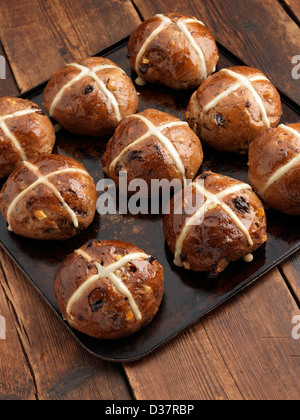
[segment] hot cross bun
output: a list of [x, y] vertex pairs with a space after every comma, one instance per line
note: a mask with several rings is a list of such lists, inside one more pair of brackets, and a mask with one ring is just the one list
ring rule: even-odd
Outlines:
[[110, 60], [99, 57], [90, 57], [76, 63], [69, 64], [54, 75], [49, 82], [44, 92], [44, 106], [48, 113], [66, 129], [75, 134], [94, 136], [103, 136], [112, 134], [122, 118], [137, 112], [138, 104], [138, 99], [136, 90], [130, 79], [123, 70]]
[[93, 221], [96, 209], [97, 193], [94, 181], [86, 170], [79, 162], [67, 157], [56, 155], [42, 155], [24, 162], [12, 173], [2, 188], [0, 195], [0, 209], [8, 224], [8, 229], [18, 235], [33, 239], [44, 240], [66, 240], [85, 230]]
[[246, 154], [250, 144], [260, 132], [278, 125], [282, 114], [282, 108], [280, 95], [276, 89], [263, 73], [256, 69], [247, 67], [235, 67], [224, 69], [208, 78], [193, 95], [190, 101], [187, 112], [187, 119], [192, 129], [207, 143], [212, 147], [221, 151]]
[[168, 13], [166, 14], [160, 14], [145, 21], [135, 30], [130, 39], [129, 44], [129, 49], [130, 61], [133, 69], [138, 75], [137, 84], [143, 85], [147, 82], [152, 83], [160, 83], [174, 89], [179, 90], [189, 89], [198, 87], [207, 77], [215, 71], [219, 57], [218, 50], [213, 34], [207, 29], [203, 23], [195, 18], [185, 15], [177, 13]]
[[300, 123], [286, 125], [283, 124], [276, 128], [268, 130], [258, 136], [250, 146], [249, 155], [249, 181], [257, 193], [269, 207], [290, 215], [300, 215]]
[[108, 144], [103, 160], [104, 172], [119, 185], [119, 174], [122, 170], [127, 172], [129, 182], [135, 179], [142, 179], [146, 181], [151, 192], [151, 179], [161, 180], [166, 179], [170, 181], [178, 179], [183, 184], [189, 179], [194, 179], [203, 161], [203, 152], [200, 140], [190, 128], [187, 123], [180, 120], [168, 114], [155, 110], [149, 109], [139, 114], [133, 115], [123, 120], [118, 127], [113, 137]]
[[19, 98], [3, 97], [0, 100], [0, 178], [4, 178], [11, 174], [16, 167], [23, 161], [25, 161], [32, 157], [52, 152], [55, 142], [55, 133], [52, 123], [39, 106], [28, 100]]
[[264, 208], [260, 200], [253, 192], [250, 186], [234, 179], [210, 172], [206, 172], [200, 176], [191, 184], [185, 188], [184, 193], [180, 192], [175, 195], [171, 202], [170, 214], [166, 215], [164, 221], [164, 229], [166, 240], [175, 257], [174, 262], [176, 266], [195, 271], [209, 272], [213, 277], [224, 271], [230, 262], [238, 260], [244, 257], [249, 260], [252, 253], [264, 244], [267, 240], [266, 231], [266, 217]]
[[56, 275], [54, 285], [58, 305], [64, 318], [72, 327], [85, 334], [100, 339], [117, 339], [126, 337], [135, 333], [150, 323], [159, 309], [162, 300], [164, 289], [164, 268], [151, 256], [146, 254], [138, 248], [128, 243], [116, 241], [99, 241], [95, 240], [88, 243], [68, 257], [59, 268]]

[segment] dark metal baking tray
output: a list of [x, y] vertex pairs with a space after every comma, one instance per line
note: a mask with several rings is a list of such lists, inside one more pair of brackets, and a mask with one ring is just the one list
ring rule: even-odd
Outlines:
[[[8, 232], [6, 222], [0, 216], [0, 237], [2, 246], [63, 322], [53, 293], [53, 281], [57, 267], [65, 257], [90, 239], [112, 239], [130, 242], [139, 247], [149, 254], [156, 256], [165, 269], [165, 294], [159, 313], [148, 327], [135, 335], [126, 339], [111, 341], [104, 341], [91, 338], [75, 331], [65, 324], [81, 344], [91, 353], [105, 360], [117, 362], [134, 361], [147, 355], [199, 320], [208, 313], [271, 270], [300, 248], [299, 220], [268, 209], [268, 243], [255, 253], [255, 260], [250, 264], [240, 261], [232, 264], [215, 280], [210, 279], [204, 274], [187, 271], [173, 266], [173, 257], [165, 243], [161, 217], [120, 215], [96, 217], [91, 227], [84, 233], [76, 238], [63, 243], [34, 241], [22, 238]], [[75, 136], [63, 130], [57, 134], [57, 142], [54, 152], [75, 158], [87, 168], [96, 182], [103, 178], [101, 160], [108, 138], [97, 139]], [[139, 111], [149, 108], [155, 108], [172, 114], [184, 120], [187, 106], [192, 92], [177, 92], [166, 88], [149, 85], [145, 87], [137, 87], [139, 93]], [[210, 170], [247, 182], [247, 157], [216, 152], [204, 146], [205, 158], [201, 171]], [[119, 65], [135, 80], [127, 56], [127, 47], [128, 37], [96, 55], [105, 56]], [[300, 107], [282, 95], [284, 112], [282, 122], [286, 123], [299, 122]], [[220, 45], [220, 61], [217, 69], [244, 64]], [[45, 83], [22, 95], [41, 106]]]

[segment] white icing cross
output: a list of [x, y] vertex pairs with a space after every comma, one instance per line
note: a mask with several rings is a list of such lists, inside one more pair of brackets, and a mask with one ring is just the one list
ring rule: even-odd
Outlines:
[[215, 107], [221, 101], [240, 88], [244, 87], [250, 91], [258, 105], [261, 115], [262, 121], [267, 129], [271, 127], [270, 122], [268, 118], [267, 112], [262, 99], [255, 89], [252, 85], [252, 82], [259, 81], [266, 81], [270, 82], [269, 79], [262, 75], [255, 76], [251, 78], [248, 78], [233, 71], [229, 69], [224, 69], [220, 71], [229, 75], [237, 80], [237, 82], [219, 95], [210, 102], [202, 109], [206, 112]]
[[104, 82], [98, 77], [97, 72], [106, 69], [117, 69], [125, 74], [125, 72], [119, 67], [111, 65], [101, 65], [94, 67], [91, 69], [85, 66], [76, 63], [72, 63], [67, 66], [77, 68], [81, 72], [64, 86], [57, 94], [52, 103], [50, 107], [50, 116], [52, 117], [58, 104], [62, 98], [65, 92], [74, 84], [78, 81], [87, 76], [92, 78], [97, 84], [99, 88], [102, 92], [109, 100], [112, 106], [117, 121], [120, 122], [122, 118], [120, 112], [119, 105], [116, 98], [109, 90], [106, 86]]
[[161, 14], [154, 16], [161, 20], [161, 24], [155, 29], [145, 41], [140, 50], [137, 56], [135, 66], [135, 70], [139, 77], [136, 83], [141, 85], [145, 84], [143, 77], [139, 69], [139, 64], [141, 59], [146, 52], [147, 48], [150, 44], [164, 29], [172, 24], [176, 24], [181, 30], [187, 38], [193, 47], [199, 59], [200, 64], [203, 77], [205, 80], [207, 77], [207, 67], [205, 58], [203, 52], [196, 42], [191, 33], [187, 28], [185, 24], [192, 23], [197, 23], [205, 26], [203, 22], [195, 19], [189, 19], [181, 20], [176, 23], [166, 16]]
[[148, 127], [148, 131], [142, 136], [126, 147], [113, 161], [110, 166], [110, 171], [114, 170], [119, 160], [131, 149], [143, 141], [147, 139], [152, 136], [156, 137], [163, 146], [168, 152], [171, 156], [177, 168], [180, 172], [183, 180], [183, 183], [186, 184], [185, 168], [178, 152], [173, 144], [162, 132], [167, 129], [180, 126], [187, 126], [189, 125], [185, 122], [180, 121], [176, 122], [172, 122], [159, 127], [154, 125], [150, 120], [139, 114], [136, 114], [129, 117], [138, 119], [144, 122], [144, 124]]
[[12, 131], [7, 127], [6, 122], [8, 119], [17, 118], [22, 116], [36, 113], [39, 110], [35, 109], [36, 110], [30, 109], [25, 109], [25, 110], [14, 112], [16, 113], [9, 114], [4, 116], [0, 116], [0, 128], [4, 134], [12, 143], [15, 148], [18, 152], [22, 161], [26, 161], [27, 157], [20, 143]]
[[48, 179], [54, 176], [69, 173], [77, 173], [85, 175], [90, 177], [87, 171], [76, 168], [68, 168], [56, 171], [44, 176], [39, 171], [38, 167], [26, 161], [24, 164], [30, 171], [32, 171], [37, 178], [37, 180], [32, 184], [15, 197], [15, 198], [11, 203], [8, 209], [7, 214], [8, 230], [12, 232], [11, 223], [10, 224], [12, 212], [16, 209], [17, 205], [24, 196], [35, 188], [40, 185], [44, 185], [51, 189], [55, 196], [59, 201], [63, 207], [69, 214], [75, 227], [78, 228], [79, 224], [77, 215], [75, 213], [69, 206], [63, 198], [60, 193], [57, 189]]
[[206, 199], [206, 201], [194, 215], [187, 219], [185, 224], [176, 242], [175, 257], [174, 264], [179, 267], [182, 267], [183, 265], [181, 257], [183, 245], [186, 238], [191, 228], [196, 225], [198, 221], [204, 217], [206, 211], [208, 211], [211, 205], [215, 204], [221, 207], [223, 211], [228, 214], [234, 223], [241, 231], [246, 237], [250, 247], [254, 245], [250, 234], [247, 228], [240, 220], [231, 208], [222, 201], [226, 196], [236, 193], [242, 190], [249, 189], [251, 190], [251, 186], [247, 184], [239, 184], [228, 188], [218, 194], [214, 194], [208, 191], [196, 180], [195, 182], [190, 185], [194, 186]]
[[84, 294], [87, 291], [98, 282], [98, 280], [102, 278], [106, 278], [110, 280], [118, 291], [124, 296], [128, 299], [129, 304], [134, 315], [137, 320], [141, 320], [142, 316], [140, 311], [130, 291], [122, 281], [115, 273], [116, 271], [121, 269], [125, 267], [128, 263], [134, 260], [143, 259], [149, 259], [150, 256], [144, 253], [135, 253], [129, 254], [123, 257], [118, 261], [107, 266], [103, 266], [97, 262], [94, 261], [85, 251], [81, 250], [75, 251], [78, 255], [82, 257], [88, 262], [93, 261], [95, 266], [99, 272], [85, 281], [77, 290], [71, 297], [68, 303], [66, 312], [73, 318], [71, 314], [72, 308], [74, 305]]
[[[260, 195], [264, 195], [267, 190], [275, 183], [280, 179], [298, 164], [300, 163], [300, 152], [298, 155], [291, 159], [288, 163], [284, 165], [280, 168], [273, 174], [265, 185], [260, 192]], [[300, 144], [300, 133], [296, 130], [283, 124], [282, 124], [277, 128], [280, 128], [288, 132], [294, 136], [299, 142]]]

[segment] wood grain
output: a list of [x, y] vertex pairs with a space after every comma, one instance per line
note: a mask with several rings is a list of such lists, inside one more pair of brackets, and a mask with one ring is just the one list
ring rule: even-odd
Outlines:
[[293, 79], [291, 75], [293, 67], [291, 59], [300, 52], [300, 29], [276, 0], [251, 0], [251, 7], [248, 1], [240, 0], [227, 0], [221, 2], [217, 0], [192, 0], [188, 2], [184, 0], [133, 0], [144, 18], [148, 18], [158, 13], [176, 11], [193, 15], [199, 18], [212, 30], [218, 41], [243, 60], [246, 64], [256, 67], [265, 72], [280, 90], [300, 105], [300, 95], [299, 82]]
[[278, 271], [273, 272], [203, 320], [200, 324], [178, 338], [173, 342], [143, 361], [125, 366], [136, 399], [212, 399], [279, 400], [300, 399], [299, 373], [300, 341], [293, 340], [291, 335], [292, 327], [292, 317], [300, 312], [295, 302]]
[[5, 61], [6, 77], [6, 79], [0, 79], [0, 96], [4, 96], [8, 95], [13, 96], [17, 96], [19, 93], [18, 88], [16, 83], [10, 66], [9, 61], [8, 61], [2, 46], [0, 42], [0, 56], [1, 58], [2, 56]]
[[300, 26], [300, 2], [297, 0], [280, 0], [280, 2], [288, 13], [289, 13], [292, 19]]
[[300, 298], [300, 253], [297, 253], [283, 264], [282, 263], [281, 269], [286, 279], [292, 290], [296, 300], [297, 300], [299, 306]]
[[108, 1], [86, 0], [22, 0], [1, 0], [0, 21], [6, 23], [0, 25], [0, 36], [13, 70], [18, 85], [21, 91], [27, 90], [49, 78], [59, 69], [67, 63], [86, 57], [117, 41], [132, 31], [141, 22], [133, 6], [129, 0], [112, 0]]
[[8, 281], [1, 265], [0, 266], [0, 315], [5, 318], [6, 335], [6, 339], [0, 339], [0, 370], [1, 374], [0, 385], [0, 400], [35, 400], [35, 391], [34, 380], [32, 376], [30, 367], [27, 362], [26, 354], [24, 353], [20, 337], [21, 329], [18, 318], [4, 288], [4, 284]]
[[157, 351], [151, 356], [140, 362], [132, 364], [125, 364], [125, 370], [136, 400], [182, 400], [238, 400], [243, 399], [241, 394], [237, 386], [233, 380], [219, 351], [212, 345], [208, 336], [202, 323], [199, 323], [196, 327], [185, 332], [173, 341]]
[[74, 399], [87, 400], [91, 399], [112, 400], [129, 400], [131, 396], [122, 368], [118, 365], [106, 363], [89, 355], [86, 351], [82, 349], [29, 283], [4, 253], [0, 250], [0, 299], [1, 315], [7, 319], [7, 340], [0, 342], [1, 355], [0, 362], [1, 379], [0, 384], [0, 398], [5, 399], [11, 398], [49, 400], [65, 400]]

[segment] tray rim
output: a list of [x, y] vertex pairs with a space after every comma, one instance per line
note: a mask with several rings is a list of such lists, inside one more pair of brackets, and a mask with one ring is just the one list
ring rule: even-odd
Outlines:
[[[243, 291], [277, 267], [300, 250], [300, 241], [298, 246], [282, 255], [278, 261], [274, 261], [273, 264], [263, 270], [258, 277], [253, 274], [250, 279], [246, 280], [238, 286], [231, 290], [230, 292], [203, 314], [200, 313], [183, 328], [180, 328], [170, 336], [163, 341], [155, 345], [150, 349], [141, 355], [130, 358], [110, 358], [96, 353], [82, 342], [74, 329], [73, 330], [57, 311], [50, 301], [37, 286], [26, 271], [0, 239], [0, 247], [8, 257], [18, 268], [52, 311], [67, 329], [79, 344], [83, 348], [90, 354], [95, 357], [108, 362], [117, 363], [130, 363], [143, 359], [151, 354], [156, 350], [164, 346], [186, 330], [194, 326], [206, 316]], [[119, 49], [128, 43], [130, 36], [129, 34], [116, 42], [93, 54], [90, 56], [105, 56]], [[224, 56], [225, 56], [237, 65], [250, 67], [246, 63], [219, 42], [217, 42], [217, 46]], [[50, 79], [48, 79], [16, 96], [17, 97], [25, 99], [45, 89], [46, 86]], [[283, 101], [296, 112], [300, 114], [300, 105], [299, 105], [276, 87]]]

